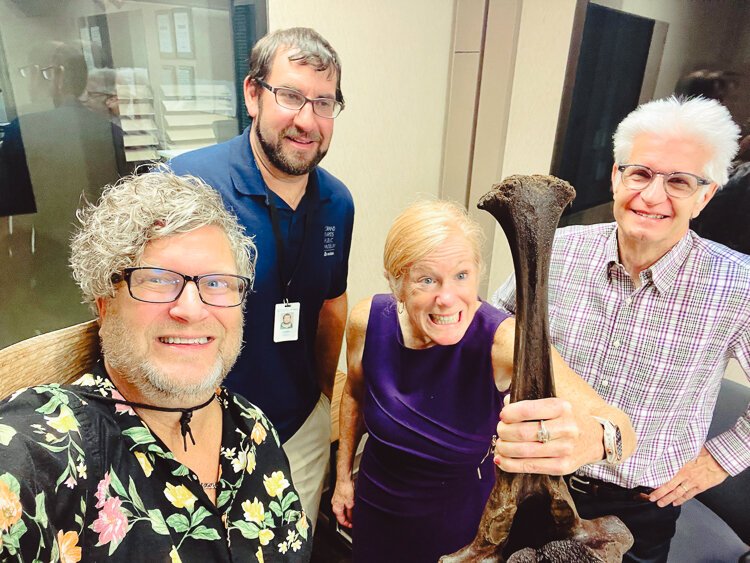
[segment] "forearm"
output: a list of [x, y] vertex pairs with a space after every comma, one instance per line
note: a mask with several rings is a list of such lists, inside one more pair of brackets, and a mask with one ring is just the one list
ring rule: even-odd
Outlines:
[[345, 292], [340, 296], [324, 302], [319, 315], [315, 348], [316, 352], [316, 371], [319, 388], [330, 399], [332, 395], [334, 381], [340, 355], [347, 312], [347, 296]]
[[602, 441], [603, 431], [601, 424], [592, 417], [605, 418], [619, 427], [622, 439], [622, 460], [628, 458], [635, 450], [637, 439], [629, 417], [626, 413], [606, 402], [577, 374], [567, 365], [553, 347], [552, 352], [556, 388], [558, 396], [569, 401], [578, 417], [587, 438], [585, 442], [587, 449], [585, 456], [587, 463], [594, 463], [603, 460], [604, 452]]
[[750, 404], [746, 412], [740, 417], [732, 428], [723, 433], [716, 436], [705, 443], [705, 448], [722, 468], [729, 474], [733, 476], [738, 474], [750, 466]]
[[352, 386], [347, 382], [341, 401], [339, 415], [339, 441], [336, 466], [337, 472], [337, 479], [347, 480], [351, 477], [356, 450], [364, 432], [364, 425], [360, 401], [352, 392]]

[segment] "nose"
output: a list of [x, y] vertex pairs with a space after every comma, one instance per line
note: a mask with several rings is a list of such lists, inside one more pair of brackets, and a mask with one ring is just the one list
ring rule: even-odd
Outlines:
[[450, 282], [442, 284], [442, 285], [437, 295], [436, 300], [436, 305], [443, 307], [448, 307], [452, 306], [455, 301], [455, 292]]
[[197, 286], [194, 281], [188, 281], [178, 299], [172, 303], [170, 310], [170, 314], [173, 318], [188, 323], [203, 321], [209, 314], [207, 306], [200, 298]]
[[666, 176], [657, 172], [654, 176], [649, 186], [640, 192], [641, 198], [644, 202], [650, 205], [656, 205], [663, 202], [667, 199], [666, 186]]
[[296, 113], [294, 121], [295, 125], [299, 128], [308, 131], [314, 127], [316, 117], [313, 111], [312, 102], [306, 101], [302, 108]]

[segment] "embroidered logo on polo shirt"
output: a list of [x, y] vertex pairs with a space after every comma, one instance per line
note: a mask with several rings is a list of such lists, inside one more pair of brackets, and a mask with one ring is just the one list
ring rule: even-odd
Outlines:
[[334, 239], [336, 227], [335, 225], [326, 225], [323, 229], [323, 257], [331, 256], [334, 255], [336, 246]]

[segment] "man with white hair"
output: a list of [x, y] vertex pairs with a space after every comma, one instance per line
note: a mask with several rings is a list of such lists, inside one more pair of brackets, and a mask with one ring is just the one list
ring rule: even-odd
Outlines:
[[[615, 223], [560, 228], [554, 241], [549, 282], [550, 329], [553, 343], [566, 361], [608, 402], [629, 414], [639, 439], [635, 454], [620, 465], [587, 465], [569, 477], [569, 487], [581, 516], [587, 519], [610, 513], [620, 517], [633, 533], [635, 542], [625, 561], [666, 561], [681, 504], [750, 466], [750, 407], [731, 429], [708, 441], [706, 437], [724, 372], [730, 358], [735, 358], [750, 377], [750, 257], [696, 236], [688, 227], [727, 179], [727, 170], [736, 151], [739, 131], [726, 108], [714, 100], [669, 98], [645, 103], [621, 121], [614, 136], [614, 165], [611, 172]], [[515, 308], [515, 291], [512, 277], [494, 293], [493, 304], [512, 312]]]

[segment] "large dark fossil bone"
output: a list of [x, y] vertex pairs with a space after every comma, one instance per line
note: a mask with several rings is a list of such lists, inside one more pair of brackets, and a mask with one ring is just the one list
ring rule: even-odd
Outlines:
[[[454, 554], [441, 557], [441, 563], [482, 563], [583, 562], [620, 561], [633, 542], [632, 535], [618, 518], [609, 516], [589, 521], [580, 518], [563, 479], [555, 476], [526, 474], [508, 474], [496, 467], [496, 481], [484, 510], [474, 542]], [[563, 209], [575, 197], [575, 191], [567, 182], [551, 176], [510, 176], [480, 199], [478, 207], [492, 214], [506, 233], [511, 250], [516, 274], [516, 321], [514, 351], [515, 356], [511, 395], [511, 402], [527, 399], [539, 399], [555, 396], [548, 328], [547, 283], [552, 244], [556, 227]]]

